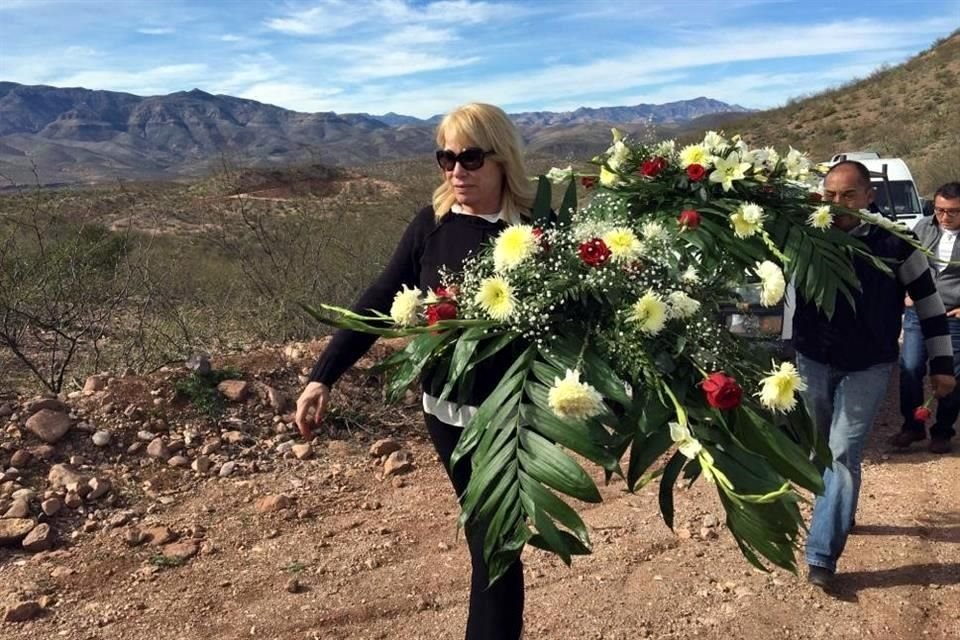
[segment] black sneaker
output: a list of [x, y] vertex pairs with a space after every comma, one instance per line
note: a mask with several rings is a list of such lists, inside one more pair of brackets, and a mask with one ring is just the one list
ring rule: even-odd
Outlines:
[[835, 575], [834, 571], [819, 566], [809, 565], [809, 570], [807, 578], [808, 583], [825, 590], [831, 585]]
[[927, 448], [931, 453], [942, 454], [950, 453], [951, 449], [951, 443], [949, 438], [940, 436], [932, 436]]
[[924, 440], [926, 436], [925, 432], [921, 431], [907, 430], [903, 430], [893, 435], [889, 440], [889, 444], [898, 448], [908, 448], [912, 443]]

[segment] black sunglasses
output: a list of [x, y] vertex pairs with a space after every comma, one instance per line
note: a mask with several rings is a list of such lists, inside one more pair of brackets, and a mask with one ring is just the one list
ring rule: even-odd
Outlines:
[[439, 166], [446, 171], [453, 171], [458, 161], [462, 168], [469, 171], [479, 170], [483, 166], [486, 157], [495, 153], [493, 150], [485, 151], [477, 147], [470, 147], [457, 154], [450, 150], [440, 149], [436, 151], [436, 158]]

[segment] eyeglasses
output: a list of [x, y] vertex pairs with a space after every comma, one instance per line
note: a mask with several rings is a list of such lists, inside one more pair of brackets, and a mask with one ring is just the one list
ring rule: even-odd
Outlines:
[[450, 150], [440, 149], [436, 151], [436, 158], [439, 166], [446, 171], [453, 171], [458, 162], [464, 170], [473, 171], [479, 170], [483, 165], [486, 157], [495, 153], [493, 150], [487, 151], [477, 147], [470, 147], [457, 154]]
[[953, 218], [954, 217], [960, 216], [960, 208], [950, 208], [934, 207], [934, 214], [941, 215]]

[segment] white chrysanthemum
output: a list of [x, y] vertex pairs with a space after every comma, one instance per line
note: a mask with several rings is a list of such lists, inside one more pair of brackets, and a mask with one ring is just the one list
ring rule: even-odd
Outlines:
[[724, 158], [719, 157], [715, 159], [715, 170], [710, 174], [709, 178], [710, 182], [716, 183], [720, 183], [724, 191], [729, 191], [732, 187], [734, 181], [742, 180], [745, 176], [745, 171], [751, 167], [750, 163], [743, 162], [738, 153], [731, 153], [728, 157]]
[[421, 304], [420, 296], [422, 292], [419, 288], [408, 288], [405, 284], [401, 291], [397, 292], [392, 303], [390, 311], [390, 315], [395, 324], [402, 327], [414, 326], [418, 323]]
[[779, 303], [783, 297], [786, 285], [784, 275], [780, 267], [772, 261], [767, 260], [762, 262], [758, 262], [756, 266], [755, 273], [761, 278], [761, 290], [760, 301], [762, 306], [771, 307]]
[[682, 168], [686, 168], [691, 165], [696, 164], [703, 166], [704, 168], [708, 167], [712, 159], [712, 156], [708, 149], [701, 145], [696, 144], [690, 145], [683, 148], [680, 153], [680, 163]]
[[784, 362], [778, 368], [774, 368], [767, 377], [761, 380], [761, 391], [756, 394], [764, 406], [772, 410], [786, 413], [792, 411], [797, 403], [796, 393], [806, 390], [806, 385], [800, 377], [796, 368], [792, 363]]
[[516, 302], [513, 289], [507, 280], [499, 277], [491, 277], [483, 280], [475, 296], [474, 300], [487, 314], [490, 318], [502, 322], [508, 320], [513, 314], [516, 308]]
[[808, 218], [808, 224], [813, 227], [819, 229], [826, 229], [832, 226], [834, 218], [829, 205], [823, 205], [818, 207], [812, 212]]
[[511, 270], [538, 252], [540, 243], [534, 234], [532, 225], [513, 225], [504, 230], [496, 239], [493, 253], [495, 269], [499, 272], [503, 272]]
[[717, 153], [729, 145], [729, 141], [716, 131], [708, 131], [705, 135], [702, 145], [707, 149], [713, 153]]
[[807, 177], [810, 171], [812, 164], [808, 157], [803, 153], [795, 149], [791, 146], [787, 155], [784, 160], [786, 168], [787, 177], [796, 180], [801, 180]]
[[654, 147], [653, 155], [669, 159], [676, 153], [676, 145], [675, 140], [668, 140], [662, 141]]
[[668, 296], [668, 317], [678, 319], [685, 319], [693, 316], [700, 310], [701, 303], [682, 291], [673, 291]]
[[562, 183], [568, 181], [574, 173], [572, 166], [569, 166], [565, 169], [561, 169], [553, 166], [546, 174], [545, 177], [553, 183], [556, 184]]
[[661, 332], [665, 325], [667, 314], [667, 306], [660, 296], [649, 289], [631, 308], [629, 318], [638, 325], [641, 332], [654, 336]]
[[669, 422], [670, 436], [673, 442], [676, 443], [681, 454], [690, 459], [694, 459], [700, 454], [703, 448], [700, 442], [694, 438], [687, 425], [682, 425], [676, 422]]
[[729, 218], [736, 236], [740, 238], [747, 238], [752, 236], [759, 232], [762, 226], [765, 216], [763, 209], [759, 205], [752, 203], [743, 203], [738, 208]]
[[699, 283], [700, 277], [696, 270], [694, 266], [690, 265], [683, 272], [680, 277], [682, 281], [686, 283], [693, 284]]
[[653, 221], [642, 224], [641, 233], [644, 238], [650, 241], [661, 241], [667, 239], [667, 230], [658, 222]]
[[550, 389], [548, 393], [548, 405], [555, 415], [561, 418], [581, 420], [598, 415], [603, 412], [603, 397], [592, 385], [580, 381], [580, 371], [567, 369], [564, 378], [555, 377], [554, 385]]
[[638, 258], [643, 249], [643, 245], [631, 229], [624, 227], [615, 227], [600, 237], [611, 252], [611, 259], [617, 263], [626, 263]]

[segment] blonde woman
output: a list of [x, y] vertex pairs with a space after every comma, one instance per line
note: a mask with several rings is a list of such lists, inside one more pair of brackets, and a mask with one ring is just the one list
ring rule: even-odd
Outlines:
[[[461, 271], [463, 260], [510, 224], [519, 222], [531, 209], [534, 194], [523, 165], [521, 141], [516, 129], [502, 109], [488, 104], [472, 103], [460, 107], [445, 116], [438, 128], [436, 157], [441, 173], [441, 183], [433, 193], [433, 205], [420, 211], [406, 230], [388, 265], [352, 307], [359, 312], [374, 310], [387, 313], [395, 295], [403, 286], [419, 288], [423, 291], [440, 287], [440, 270]], [[483, 556], [484, 524], [476, 522], [467, 526], [467, 537], [473, 566], [466, 640], [514, 640], [521, 637], [524, 595], [522, 564], [518, 560], [496, 583], [488, 588], [488, 572]], [[501, 378], [513, 355], [503, 352], [478, 366], [471, 391], [457, 403], [438, 399], [443, 380], [434, 380], [428, 372], [424, 377], [423, 406], [427, 430], [459, 497], [464, 493], [472, 470], [468, 456], [451, 469], [450, 458], [465, 425]], [[377, 336], [345, 330], [337, 331], [311, 373], [310, 380], [297, 402], [296, 424], [304, 438], [312, 437], [312, 427], [319, 424], [327, 411], [331, 385], [371, 347]]]

